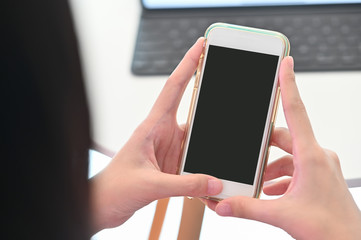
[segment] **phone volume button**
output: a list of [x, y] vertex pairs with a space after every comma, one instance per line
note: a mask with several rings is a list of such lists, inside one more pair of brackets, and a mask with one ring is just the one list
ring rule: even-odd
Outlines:
[[199, 84], [200, 76], [200, 71], [197, 71], [195, 78], [195, 81], [194, 88], [198, 88]]
[[193, 87], [198, 88], [199, 84], [200, 78], [203, 62], [204, 57], [204, 53], [202, 53], [199, 60], [196, 74], [195, 79], [195, 86]]

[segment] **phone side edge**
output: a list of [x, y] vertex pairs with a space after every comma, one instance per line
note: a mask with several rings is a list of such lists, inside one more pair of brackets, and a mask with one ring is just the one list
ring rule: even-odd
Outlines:
[[185, 126], [185, 130], [181, 145], [181, 150], [178, 162], [178, 166], [176, 174], [179, 175], [181, 174], [184, 168], [184, 162], [185, 160], [184, 155], [186, 151], [185, 150], [185, 144], [188, 138], [189, 138], [191, 123], [193, 117], [195, 113], [196, 102], [197, 98], [200, 79], [204, 61], [205, 52], [207, 40], [206, 38], [204, 41], [202, 52], [198, 61], [198, 64], [193, 88], [191, 100], [189, 109], [187, 119]]

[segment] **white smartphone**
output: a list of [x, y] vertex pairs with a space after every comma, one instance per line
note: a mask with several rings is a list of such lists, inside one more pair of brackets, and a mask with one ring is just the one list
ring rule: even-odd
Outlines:
[[284, 56], [289, 54], [289, 40], [282, 34], [277, 32], [222, 23], [217, 23], [210, 26], [205, 33], [205, 44], [196, 75], [192, 100], [186, 127], [186, 134], [183, 142], [179, 170], [179, 174], [189, 174], [200, 173], [212, 175], [223, 181], [223, 192], [216, 196], [205, 196], [212, 199], [218, 200], [237, 195], [259, 197], [263, 183], [263, 175], [267, 162], [269, 147], [269, 143], [272, 132], [278, 104], [279, 92], [278, 75], [280, 63]]

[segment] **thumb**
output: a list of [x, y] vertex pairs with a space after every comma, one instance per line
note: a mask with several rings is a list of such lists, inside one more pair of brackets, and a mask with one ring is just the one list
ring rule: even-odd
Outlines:
[[196, 197], [211, 196], [219, 194], [222, 190], [223, 186], [221, 180], [207, 175], [201, 174], [179, 175], [167, 174], [163, 174], [160, 178], [158, 178], [159, 182], [158, 187], [159, 185], [159, 193], [162, 195], [158, 197], [161, 198], [176, 196], [183, 196]]
[[262, 200], [254, 198], [247, 197], [241, 196], [232, 197], [219, 202], [215, 209], [216, 213], [221, 216], [230, 216], [254, 220], [274, 225], [272, 224], [276, 221], [277, 214], [274, 215], [276, 208], [274, 200]]

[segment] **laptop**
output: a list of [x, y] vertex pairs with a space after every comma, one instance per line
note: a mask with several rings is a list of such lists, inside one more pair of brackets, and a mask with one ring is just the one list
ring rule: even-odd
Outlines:
[[195, 42], [198, 37], [202, 36], [209, 25], [215, 22], [223, 22], [278, 31], [283, 33], [289, 38], [291, 45], [291, 54], [295, 60], [295, 71], [344, 71], [361, 70], [361, 0], [258, 0], [141, 0], [142, 10], [131, 68], [133, 75], [167, 75], [172, 72], [189, 48]]

